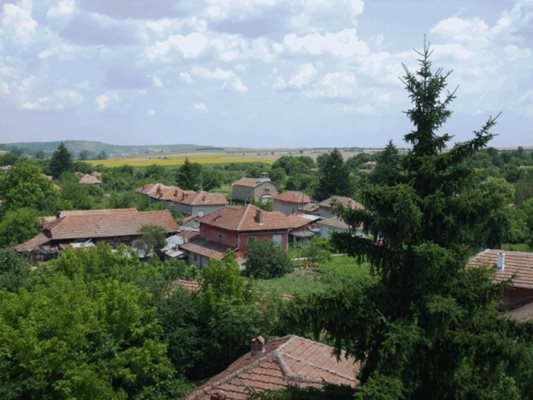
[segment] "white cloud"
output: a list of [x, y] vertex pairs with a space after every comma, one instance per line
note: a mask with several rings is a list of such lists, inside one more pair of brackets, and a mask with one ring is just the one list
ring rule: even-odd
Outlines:
[[465, 19], [457, 17], [451, 17], [441, 21], [431, 29], [431, 33], [456, 42], [470, 44], [477, 41], [484, 41], [488, 40], [489, 27], [483, 20], [479, 18]]
[[10, 3], [4, 4], [2, 10], [1, 30], [4, 35], [13, 37], [23, 44], [27, 44], [31, 42], [39, 24], [32, 18], [32, 3], [28, 0], [21, 0], [17, 5]]
[[191, 83], [194, 81], [190, 74], [187, 72], [180, 72], [179, 76], [181, 80], [185, 82], [190, 84]]
[[149, 117], [154, 117], [156, 115], [156, 111], [152, 109], [151, 109], [147, 111], [146, 115]]
[[345, 29], [339, 32], [322, 34], [316, 33], [300, 36], [293, 33], [289, 34], [284, 37], [283, 42], [287, 50], [294, 53], [301, 53], [313, 55], [320, 55], [329, 54], [337, 57], [348, 58], [368, 55], [370, 51], [366, 43], [358, 39], [355, 29]]
[[191, 70], [191, 74], [200, 78], [210, 80], [226, 80], [232, 78], [234, 75], [233, 71], [219, 68], [212, 70], [208, 68], [199, 66], [194, 66]]
[[113, 104], [119, 102], [120, 100], [119, 96], [116, 93], [112, 92], [107, 92], [109, 93], [102, 94], [96, 97], [95, 104], [96, 102], [97, 110], [99, 111], [103, 111], [107, 109]]
[[289, 86], [297, 89], [301, 89], [309, 85], [312, 79], [317, 73], [316, 68], [311, 63], [307, 63], [299, 67], [298, 71], [289, 79], [288, 84]]
[[335, 72], [331, 73], [327, 73], [320, 81], [317, 87], [321, 96], [331, 98], [347, 98], [353, 96], [357, 85], [357, 81], [354, 73], [350, 72]]
[[177, 51], [186, 59], [192, 59], [197, 58], [205, 52], [209, 45], [208, 38], [200, 32], [194, 32], [187, 35], [178, 34], [169, 36], [166, 41], [158, 41], [152, 46], [147, 49], [147, 54], [150, 59], [159, 59], [166, 61], [170, 60], [173, 53]]
[[208, 108], [206, 104], [202, 102], [200, 103], [194, 103], [192, 107], [194, 111], [201, 112], [208, 112]]
[[232, 88], [235, 92], [243, 94], [248, 92], [249, 90], [249, 88], [245, 85], [243, 83], [240, 78], [236, 77], [238, 78], [233, 79], [231, 84]]
[[55, 6], [50, 8], [47, 13], [47, 16], [52, 18], [61, 17], [72, 15], [75, 9], [75, 5], [74, 0], [60, 0]]

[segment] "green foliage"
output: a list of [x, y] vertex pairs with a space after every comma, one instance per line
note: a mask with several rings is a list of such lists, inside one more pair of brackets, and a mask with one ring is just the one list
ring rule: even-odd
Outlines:
[[234, 255], [229, 249], [225, 255], [223, 260], [219, 260], [211, 259], [208, 266], [200, 271], [200, 282], [204, 293], [210, 290], [209, 296], [213, 295], [217, 301], [226, 298], [237, 300], [244, 300], [246, 296], [246, 290], [243, 279], [241, 276], [239, 266], [235, 259]]
[[26, 259], [19, 255], [15, 251], [8, 249], [0, 249], [0, 290], [6, 290], [12, 292], [17, 292], [25, 284], [30, 272], [30, 266]]
[[0, 178], [0, 195], [4, 201], [2, 209], [9, 210], [26, 207], [35, 209], [40, 213], [55, 213], [55, 192], [53, 191], [51, 182], [46, 179], [37, 165], [29, 161], [21, 161], [2, 178]]
[[26, 286], [17, 293], [0, 292], [0, 397], [5, 399], [26, 398], [60, 399], [127, 398], [165, 398], [184, 394], [182, 385], [174, 383], [174, 373], [166, 354], [166, 347], [160, 340], [161, 330], [155, 318], [155, 312], [149, 292], [128, 280], [126, 276], [130, 259], [119, 254], [112, 254], [109, 246], [99, 246], [93, 250], [64, 252], [58, 260], [34, 273]]
[[332, 399], [341, 400], [349, 400], [353, 399], [354, 393], [354, 389], [347, 386], [338, 386], [327, 384], [322, 389], [312, 388], [299, 388], [295, 386], [292, 386], [280, 391], [255, 393], [249, 398], [255, 400], [328, 400]]
[[15, 245], [29, 240], [39, 232], [39, 224], [35, 210], [28, 208], [18, 208], [20, 209], [10, 210], [6, 212], [0, 221], [0, 247]]
[[140, 228], [139, 232], [142, 236], [148, 247], [147, 253], [154, 251], [159, 254], [160, 250], [166, 245], [166, 240], [167, 233], [164, 228], [156, 225], [144, 225]]
[[351, 196], [353, 191], [350, 180], [350, 172], [343, 160], [342, 155], [336, 148], [330, 154], [321, 161], [319, 176], [319, 183], [315, 193], [316, 200], [324, 200], [334, 195]]
[[401, 168], [401, 159], [398, 150], [391, 140], [390, 140], [384, 150], [376, 156], [376, 160], [377, 162], [375, 167], [371, 174], [371, 179], [372, 183], [377, 184], [392, 185], [396, 183], [400, 180]]
[[287, 256], [280, 247], [269, 240], [261, 239], [248, 244], [248, 248], [245, 255], [246, 259], [246, 274], [259, 279], [265, 279], [282, 276], [286, 273], [291, 271], [290, 261]]
[[53, 154], [49, 165], [49, 169], [52, 176], [57, 179], [64, 173], [73, 169], [73, 163], [72, 156], [63, 143], [61, 143]]
[[310, 242], [305, 245], [302, 249], [302, 256], [308, 258], [310, 261], [322, 263], [330, 260], [331, 258], [332, 247], [329, 239], [315, 237], [317, 238], [312, 238]]
[[292, 319], [303, 329], [312, 328], [316, 335], [326, 333], [338, 350], [344, 348], [363, 362], [356, 398], [364, 399], [491, 398], [510, 398], [525, 397], [511, 369], [516, 352], [531, 346], [531, 337], [517, 334], [512, 323], [502, 318], [497, 309], [503, 290], [503, 286], [492, 284], [492, 276], [483, 269], [465, 269], [465, 262], [477, 244], [477, 237], [488, 216], [498, 220], [512, 193], [507, 184], [498, 180], [480, 181], [465, 162], [488, 143], [495, 120], [490, 118], [472, 140], [457, 144], [445, 152], [450, 135], [437, 136], [436, 132], [452, 113], [448, 108], [455, 92], [445, 92], [448, 74], [432, 71], [429, 48], [425, 47], [421, 55], [419, 70], [415, 74], [406, 68], [403, 81], [414, 106], [406, 113], [415, 127], [404, 139], [412, 146], [394, 179], [384, 179], [380, 185], [367, 184], [360, 194], [368, 210], [344, 211], [343, 215], [349, 223], [364, 222], [367, 230], [383, 238], [378, 246], [374, 240], [343, 234], [335, 235], [333, 240], [338, 249], [349, 254], [367, 257], [378, 280], [349, 286], [294, 302]]
[[185, 190], [192, 190], [199, 191], [202, 187], [202, 167], [200, 163], [190, 162], [187, 157], [184, 163], [178, 170], [176, 177], [176, 184], [181, 188]]

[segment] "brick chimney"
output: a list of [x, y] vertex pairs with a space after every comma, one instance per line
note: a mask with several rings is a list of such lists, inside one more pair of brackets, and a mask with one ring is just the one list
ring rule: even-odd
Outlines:
[[261, 209], [257, 209], [256, 212], [255, 218], [255, 222], [259, 224], [263, 224], [264, 223], [263, 218], [263, 214]]
[[264, 348], [265, 344], [265, 340], [262, 336], [258, 336], [258, 337], [253, 338], [250, 343], [251, 351], [251, 356], [254, 357], [263, 354], [265, 350]]
[[223, 390], [219, 390], [210, 395], [210, 400], [227, 400], [227, 395]]
[[497, 272], [501, 272], [504, 271], [505, 267], [505, 253], [501, 252], [499, 252], [497, 258], [496, 270]]

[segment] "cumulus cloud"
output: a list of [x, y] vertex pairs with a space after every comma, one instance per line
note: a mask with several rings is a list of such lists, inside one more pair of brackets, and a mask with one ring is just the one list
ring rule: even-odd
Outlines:
[[97, 108], [98, 111], [104, 111], [114, 104], [118, 103], [120, 100], [119, 96], [116, 93], [112, 92], [107, 92], [96, 97], [95, 101]]
[[316, 69], [312, 63], [306, 63], [299, 67], [296, 73], [289, 79], [288, 84], [291, 88], [301, 89], [308, 86], [312, 79], [317, 73]]
[[319, 33], [308, 34], [303, 36], [299, 36], [293, 33], [289, 34], [284, 37], [283, 42], [287, 50], [294, 53], [304, 53], [317, 56], [320, 55], [329, 54], [338, 57], [347, 58], [366, 55], [370, 53], [368, 46], [366, 43], [358, 38], [355, 29], [345, 29], [338, 32], [321, 34]]
[[57, 4], [49, 9], [47, 13], [47, 16], [52, 18], [63, 17], [72, 15], [75, 9], [75, 5], [74, 0], [60, 0]]
[[32, 40], [39, 24], [32, 18], [32, 4], [30, 0], [22, 0], [17, 4], [7, 3], [2, 6], [1, 29], [3, 36], [10, 37], [12, 41], [16, 41], [23, 45], [29, 44]]
[[187, 35], [178, 34], [169, 36], [165, 41], [158, 41], [147, 49], [147, 54], [150, 59], [166, 61], [171, 60], [177, 53], [186, 59], [193, 59], [198, 57], [204, 53], [208, 47], [209, 42], [206, 36], [198, 32], [194, 32]]
[[200, 103], [194, 103], [192, 107], [194, 111], [201, 112], [208, 112], [208, 108], [206, 104], [202, 102]]

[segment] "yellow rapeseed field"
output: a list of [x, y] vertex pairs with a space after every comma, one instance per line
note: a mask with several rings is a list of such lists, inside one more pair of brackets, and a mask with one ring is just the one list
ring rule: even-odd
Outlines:
[[156, 164], [162, 166], [174, 166], [183, 164], [187, 157], [189, 161], [204, 164], [242, 163], [251, 163], [258, 162], [267, 164], [271, 164], [275, 161], [273, 160], [265, 158], [241, 156], [222, 154], [211, 154], [207, 155], [190, 156], [182, 155], [178, 156], [174, 155], [142, 158], [138, 157], [126, 158], [116, 158], [104, 160], [89, 160], [87, 161], [93, 165], [102, 165], [108, 167], [117, 167], [127, 165], [134, 167], [144, 167]]

